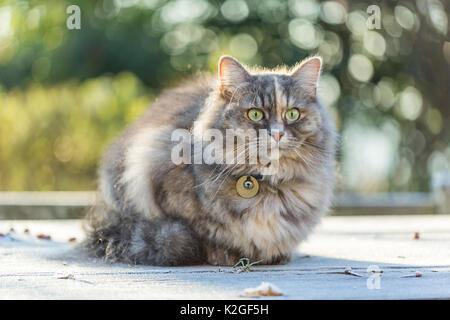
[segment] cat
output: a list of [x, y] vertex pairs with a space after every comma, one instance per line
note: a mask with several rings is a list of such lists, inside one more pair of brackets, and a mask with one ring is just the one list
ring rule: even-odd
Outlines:
[[[218, 65], [218, 77], [199, 75], [163, 92], [145, 113], [108, 147], [99, 170], [100, 201], [87, 215], [85, 248], [90, 255], [114, 262], [167, 266], [205, 264], [231, 266], [244, 257], [252, 261], [261, 260], [265, 264], [281, 264], [290, 261], [292, 251], [309, 234], [329, 208], [333, 195], [336, 134], [335, 127], [325, 108], [318, 101], [317, 92], [322, 63], [321, 57], [311, 57], [289, 70], [284, 67], [272, 70], [249, 68], [230, 56], [221, 56]], [[266, 136], [279, 150], [277, 161], [262, 164], [205, 164], [173, 163], [171, 154], [174, 144], [172, 133], [177, 129], [189, 130], [196, 138], [196, 133], [213, 128], [222, 132], [228, 129], [266, 129]], [[240, 178], [247, 175], [251, 188], [255, 182], [258, 186], [258, 193], [251, 197], [240, 196], [237, 187]], [[270, 174], [264, 174], [262, 170], [276, 164], [277, 168]]]

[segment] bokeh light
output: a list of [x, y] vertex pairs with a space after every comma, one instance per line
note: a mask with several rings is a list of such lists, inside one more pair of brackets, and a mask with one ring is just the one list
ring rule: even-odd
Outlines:
[[238, 34], [233, 37], [230, 42], [230, 50], [233, 55], [239, 59], [242, 59], [246, 61], [254, 57], [258, 50], [257, 43], [253, 37], [248, 34]]
[[289, 7], [293, 14], [299, 17], [311, 20], [313, 21], [317, 19], [319, 15], [320, 11], [320, 7], [319, 3], [313, 0], [290, 0], [289, 3]]
[[379, 33], [375, 31], [370, 31], [365, 33], [363, 40], [364, 46], [365, 49], [374, 56], [379, 57], [383, 57], [384, 54], [386, 49], [386, 43], [383, 36]]
[[395, 14], [395, 18], [399, 25], [405, 29], [411, 30], [414, 28], [415, 20], [415, 16], [413, 12], [406, 7], [401, 5], [397, 5], [394, 10]]
[[340, 96], [341, 92], [340, 86], [338, 80], [331, 74], [322, 74], [319, 85], [319, 97], [321, 98], [321, 102], [328, 108], [334, 105], [338, 100]]
[[398, 111], [403, 118], [413, 121], [417, 119], [420, 115], [422, 111], [422, 102], [423, 104], [422, 97], [420, 91], [413, 87], [409, 86], [402, 91], [399, 95], [398, 100]]
[[95, 188], [95, 173], [102, 150], [126, 125], [138, 117], [160, 92], [186, 78], [193, 77], [204, 71], [216, 73], [218, 57], [229, 53], [248, 65], [261, 65], [268, 68], [283, 65], [292, 66], [310, 55], [321, 55], [324, 64], [319, 84], [319, 99], [330, 113], [341, 134], [339, 160], [342, 164], [343, 182], [338, 191], [429, 191], [431, 175], [450, 169], [450, 114], [448, 110], [450, 98], [450, 41], [448, 37], [449, 13], [448, 0], [376, 1], [381, 13], [381, 29], [368, 29], [367, 22], [370, 16], [367, 1], [317, 0], [78, 0], [82, 13], [81, 30], [68, 30], [66, 26], [66, 7], [74, 3], [68, 0], [4, 0], [0, 6], [0, 189], [5, 190], [79, 190]]
[[293, 19], [289, 24], [289, 32], [290, 38], [293, 44], [300, 48], [305, 49], [313, 49], [318, 47], [322, 41], [324, 36], [322, 29], [308, 20], [304, 19]]
[[345, 22], [346, 20], [347, 13], [345, 7], [340, 3], [336, 1], [326, 1], [321, 4], [321, 7], [320, 16], [323, 21], [329, 24], [341, 24]]
[[372, 63], [366, 56], [359, 54], [354, 54], [354, 55], [350, 57], [349, 61], [348, 66], [349, 71], [353, 78], [359, 81], [364, 82], [370, 80], [373, 74], [373, 67]]
[[247, 18], [249, 11], [248, 6], [246, 2], [242, 0], [226, 0], [222, 5], [220, 9], [221, 12], [224, 17], [228, 20], [232, 22], [239, 22]]
[[437, 31], [443, 35], [447, 35], [448, 29], [448, 17], [446, 13], [443, 5], [440, 1], [436, 0], [431, 0], [427, 2], [427, 3], [429, 15], [429, 18], [432, 24], [436, 31]]

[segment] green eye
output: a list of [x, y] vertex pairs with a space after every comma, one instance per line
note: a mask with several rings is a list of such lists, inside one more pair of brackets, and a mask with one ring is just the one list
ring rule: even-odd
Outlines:
[[295, 121], [299, 118], [300, 114], [299, 110], [295, 108], [292, 108], [287, 111], [285, 116], [287, 120], [291, 121]]
[[256, 122], [262, 120], [264, 118], [264, 114], [262, 110], [255, 108], [253, 108], [248, 111], [248, 116], [251, 120]]

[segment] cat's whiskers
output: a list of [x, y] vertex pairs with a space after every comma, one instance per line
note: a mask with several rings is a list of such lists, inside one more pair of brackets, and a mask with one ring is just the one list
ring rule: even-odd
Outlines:
[[220, 184], [213, 196], [208, 204], [208, 207], [212, 207], [211, 206], [216, 196], [221, 189], [222, 186], [226, 180], [231, 174], [233, 169], [240, 164], [235, 164], [232, 168], [232, 169], [227, 172], [226, 175]]
[[[217, 167], [213, 169], [213, 171], [204, 182], [194, 186], [194, 188], [197, 188], [207, 183], [213, 183], [217, 181], [221, 176], [222, 174], [231, 169], [232, 168], [225, 163], [225, 168], [224, 168], [216, 175], [215, 175], [213, 179], [210, 179], [216, 171]], [[235, 158], [239, 158], [242, 153], [247, 151], [247, 147], [251, 146], [250, 142], [247, 146], [247, 144], [243, 145], [239, 145], [238, 148], [234, 149], [233, 152], [233, 157], [235, 152], [239, 152], [239, 154]], [[225, 153], [225, 157], [229, 154]], [[245, 150], [240, 150], [243, 148]]]
[[[222, 180], [222, 181], [211, 199], [208, 205], [209, 206], [211, 206], [216, 196], [221, 189], [224, 183], [233, 172], [235, 168], [236, 168], [241, 165], [245, 165], [247, 163], [241, 163], [237, 162], [232, 167], [228, 166], [223, 170], [221, 172], [213, 181], [209, 181], [209, 183], [213, 183], [216, 181], [225, 173], [225, 175]], [[238, 158], [245, 152], [245, 156], [244, 160], [248, 160], [248, 159], [250, 155], [246, 152], [250, 149], [248, 148], [254, 145], [255, 141], [251, 142], [249, 142], [249, 143], [239, 147], [243, 148], [236, 157], [236, 159], [240, 159]], [[239, 151], [239, 148], [235, 149]]]
[[[220, 171], [219, 174], [216, 175], [215, 178], [208, 180], [208, 179], [200, 185], [194, 186], [197, 187], [206, 183], [210, 183], [211, 184], [216, 182], [222, 175], [223, 174], [229, 170], [232, 170], [237, 166], [231, 167], [226, 164], [225, 163], [225, 168]], [[238, 154], [237, 158], [244, 152], [247, 150], [245, 149]], [[234, 156], [234, 152], [233, 150], [233, 154]], [[240, 163], [236, 163], [237, 165]]]
[[317, 165], [313, 162], [319, 162], [322, 160], [317, 155], [313, 154], [308, 150], [304, 148], [302, 148], [302, 144], [298, 141], [295, 139], [289, 138], [286, 143], [286, 147], [290, 147], [290, 150], [293, 150], [295, 153], [297, 155], [307, 168], [312, 168], [310, 169], [317, 167]]

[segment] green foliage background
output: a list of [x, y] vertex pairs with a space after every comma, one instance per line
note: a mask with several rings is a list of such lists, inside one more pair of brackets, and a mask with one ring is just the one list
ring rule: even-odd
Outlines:
[[[19, 1], [5, 0], [0, 2], [0, 190], [82, 190], [95, 188], [97, 163], [106, 144], [143, 111], [162, 89], [200, 71], [216, 71], [217, 58], [223, 54], [231, 54], [246, 63], [272, 67], [282, 64], [292, 65], [311, 54], [320, 54], [325, 62], [322, 83], [323, 99], [342, 133], [340, 189], [364, 191], [424, 191], [429, 189], [430, 176], [437, 171], [450, 171], [450, 48], [448, 24], [449, 2], [440, 0], [397, 1], [393, 0], [368, 1], [258, 0], [92, 0], [41, 0]], [[74, 4], [81, 8], [81, 30], [69, 30], [66, 25], [67, 7]], [[369, 5], [378, 5], [381, 10], [381, 29], [369, 30], [366, 26]]]

